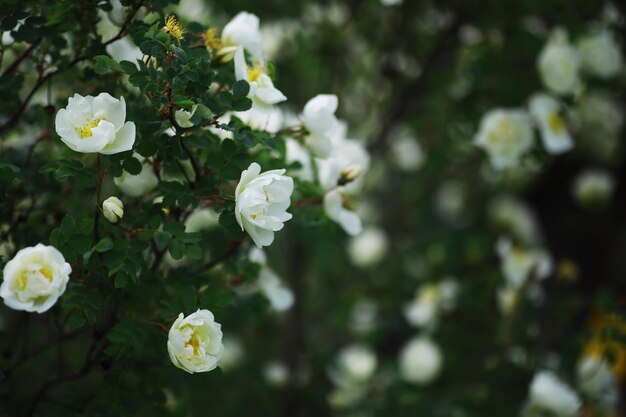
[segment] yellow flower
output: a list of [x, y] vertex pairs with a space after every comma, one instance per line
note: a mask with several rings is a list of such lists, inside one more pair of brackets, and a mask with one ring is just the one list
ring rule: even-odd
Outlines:
[[204, 43], [207, 49], [220, 50], [224, 46], [222, 41], [218, 34], [218, 28], [209, 28], [204, 35]]
[[182, 25], [173, 15], [168, 15], [165, 20], [165, 25], [164, 29], [174, 37], [178, 42], [182, 39], [185, 31]]

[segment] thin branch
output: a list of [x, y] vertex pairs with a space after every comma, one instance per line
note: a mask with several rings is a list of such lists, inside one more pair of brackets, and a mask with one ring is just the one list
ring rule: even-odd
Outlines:
[[0, 75], [0, 79], [4, 77], [10, 73], [14, 72], [25, 58], [27, 58], [30, 54], [41, 42], [44, 38], [39, 38], [34, 42], [14, 60], [12, 64]]
[[193, 273], [196, 274], [209, 270], [236, 254], [238, 250], [241, 246], [245, 240], [244, 239], [237, 241], [233, 242], [229, 248], [225, 252], [219, 256], [194, 270]]

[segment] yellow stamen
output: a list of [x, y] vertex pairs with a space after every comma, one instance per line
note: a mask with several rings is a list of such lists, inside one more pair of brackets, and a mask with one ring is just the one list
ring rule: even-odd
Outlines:
[[248, 70], [248, 76], [249, 82], [253, 82], [256, 81], [263, 72], [262, 68], [256, 66]]
[[171, 34], [179, 42], [183, 37], [185, 31], [182, 25], [173, 15], [166, 16], [165, 25], [165, 30]]
[[204, 43], [207, 49], [212, 49], [219, 50], [224, 46], [222, 40], [218, 36], [218, 28], [209, 28], [206, 32], [204, 36]]
[[23, 271], [19, 277], [17, 281], [18, 285], [18, 290], [21, 291], [25, 290], [27, 286], [28, 282], [27, 271]]
[[93, 135], [92, 130], [93, 128], [97, 127], [99, 123], [102, 119], [97, 118], [99, 119], [94, 119], [90, 121], [87, 121], [82, 127], [76, 128], [76, 130], [80, 137], [80, 139], [85, 139], [92, 136]]
[[196, 355], [198, 354], [199, 344], [200, 343], [197, 336], [195, 332], [194, 332], [191, 337], [189, 341], [185, 343], [185, 345], [186, 347], [191, 346], [193, 347], [194, 355]]
[[562, 117], [556, 112], [553, 112], [549, 115], [548, 120], [548, 124], [553, 131], [558, 132], [565, 130], [565, 123]]
[[39, 271], [47, 280], [51, 282], [52, 280], [52, 273], [50, 270], [50, 269], [43, 267], [44, 268], [40, 268]]

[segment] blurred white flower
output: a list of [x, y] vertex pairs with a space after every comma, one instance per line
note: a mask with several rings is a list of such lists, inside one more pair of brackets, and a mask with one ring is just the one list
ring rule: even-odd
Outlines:
[[374, 352], [366, 346], [354, 344], [346, 347], [341, 350], [338, 356], [336, 369], [331, 373], [331, 377], [336, 384], [340, 386], [346, 386], [363, 383], [369, 380], [373, 375], [376, 370], [378, 362], [377, 358]]
[[314, 181], [313, 164], [311, 156], [307, 150], [295, 139], [288, 138], [285, 140], [286, 148], [286, 161], [290, 164], [297, 162], [301, 164], [301, 168], [293, 171], [293, 176], [298, 177], [303, 180], [312, 182]]
[[324, 94], [319, 94], [307, 102], [303, 110], [302, 119], [304, 126], [307, 130], [308, 134], [305, 139], [306, 146], [309, 147], [314, 155], [320, 158], [326, 158], [331, 154], [332, 146], [332, 138], [338, 127], [338, 121], [335, 115], [338, 105], [338, 99], [336, 95]]
[[263, 62], [255, 60], [252, 68], [249, 68], [246, 62], [243, 48], [239, 47], [235, 53], [234, 61], [235, 67], [235, 76], [237, 80], [244, 80], [248, 82], [250, 87], [247, 97], [251, 99], [256, 110], [261, 111], [271, 111], [271, 106], [287, 99], [280, 90], [274, 87], [273, 83], [267, 72], [268, 71]]
[[112, 58], [118, 62], [125, 60], [136, 64], [137, 59], [142, 60], [143, 54], [139, 48], [134, 44], [130, 36], [125, 36], [125, 37], [106, 46], [106, 51]]
[[402, 130], [393, 137], [390, 148], [391, 151], [392, 161], [398, 168], [404, 171], [415, 171], [421, 167], [425, 159], [425, 154], [420, 144], [410, 131], [406, 130]]
[[280, 312], [285, 311], [291, 308], [294, 302], [294, 296], [292, 291], [287, 287], [283, 283], [278, 276], [273, 271], [268, 268], [262, 268], [257, 279], [257, 284], [262, 292], [269, 301], [273, 310]]
[[343, 228], [345, 232], [352, 236], [358, 235], [362, 230], [362, 223], [360, 218], [356, 212], [346, 207], [344, 203], [344, 197], [342, 194], [342, 186], [329, 191], [325, 194], [323, 203], [325, 212], [330, 219], [339, 224]]
[[583, 69], [594, 75], [604, 78], [608, 78], [617, 75], [622, 67], [623, 63], [623, 59], [620, 47], [613, 35], [609, 30], [604, 29], [584, 37], [577, 43], [577, 48], [581, 57]]
[[243, 171], [235, 192], [236, 203], [235, 214], [238, 223], [252, 238], [255, 244], [259, 247], [270, 245], [274, 239], [274, 232], [281, 230], [285, 222], [291, 219], [292, 215], [286, 211], [291, 202], [290, 198], [294, 188], [293, 179], [285, 175], [285, 169], [267, 171], [261, 174], [261, 166], [253, 161], [247, 169]]
[[256, 282], [249, 287], [243, 289], [243, 293], [252, 293], [259, 291], [267, 298], [270, 303], [271, 307], [274, 311], [281, 312], [285, 311], [292, 307], [294, 300], [293, 292], [285, 285], [277, 274], [271, 269], [267, 263], [267, 257], [263, 249], [256, 247], [252, 247], [249, 253], [249, 260], [261, 266]]
[[39, 244], [35, 246], [21, 249], [15, 255], [5, 266], [3, 272], [3, 280], [0, 286], [0, 296], [9, 308], [22, 311], [42, 313], [50, 309], [65, 291], [72, 269], [69, 263], [65, 262], [63, 255], [55, 247]]
[[504, 316], [509, 315], [513, 312], [515, 307], [516, 307], [519, 290], [518, 288], [510, 285], [507, 285], [497, 291], [497, 300], [500, 311]]
[[488, 210], [489, 216], [494, 223], [499, 226], [510, 232], [518, 239], [527, 244], [535, 243], [540, 240], [540, 231], [537, 218], [535, 214], [529, 206], [514, 196], [504, 195], [495, 198], [490, 202]]
[[464, 185], [458, 181], [454, 180], [449, 180], [442, 184], [438, 189], [435, 195], [435, 206], [437, 214], [445, 221], [453, 225], [463, 224], [466, 217], [466, 193]]
[[138, 154], [134, 154], [134, 157], [138, 159], [142, 162], [142, 171], [137, 175], [132, 175], [124, 171], [120, 177], [115, 177], [114, 180], [115, 185], [125, 194], [132, 197], [139, 197], [151, 191], [158, 185], [159, 181], [150, 164], [143, 160], [145, 159]]
[[385, 255], [388, 249], [389, 245], [387, 236], [383, 230], [378, 228], [371, 227], [365, 229], [357, 236], [351, 238], [347, 248], [349, 256], [353, 264], [360, 267], [366, 267], [371, 266], [379, 262]]
[[350, 318], [350, 327], [357, 333], [369, 333], [374, 327], [377, 319], [378, 311], [378, 306], [373, 300], [367, 299], [363, 299], [356, 302], [352, 308]]
[[479, 147], [486, 151], [490, 159], [491, 164], [495, 170], [499, 170], [516, 165], [522, 156], [532, 148], [534, 139], [531, 120], [528, 114], [522, 110], [495, 109], [485, 114], [481, 121], [479, 129], [474, 138], [474, 143]]
[[189, 128], [193, 126], [191, 120], [198, 106], [193, 106], [191, 111], [180, 109], [175, 111], [174, 117], [177, 124], [182, 128]]
[[224, 350], [222, 357], [219, 362], [219, 367], [225, 371], [231, 370], [237, 366], [241, 361], [244, 355], [244, 349], [242, 343], [240, 339], [233, 335], [225, 334], [223, 338], [223, 342]]
[[552, 32], [547, 43], [544, 47], [539, 56], [537, 63], [540, 75], [545, 86], [552, 92], [559, 95], [566, 95], [578, 93], [582, 87], [582, 83], [580, 79], [580, 73], [581, 61], [577, 51], [569, 42], [567, 33], [561, 29], [557, 29]]
[[125, 122], [126, 116], [126, 107], [124, 97], [117, 99], [106, 93], [102, 93], [95, 97], [91, 96], [84, 97], [78, 94], [69, 98], [67, 107], [58, 111], [55, 120], [55, 128], [62, 141], [71, 149], [77, 152], [86, 153], [96, 152], [109, 155], [131, 150], [135, 141], [135, 124], [131, 122]]
[[528, 406], [530, 410], [534, 410], [552, 413], [556, 416], [561, 417], [575, 417], [581, 406], [581, 401], [576, 393], [568, 386], [556, 377], [552, 372], [546, 371], [541, 371], [536, 373], [531, 383], [528, 401]]
[[417, 291], [412, 301], [404, 307], [404, 313], [407, 320], [412, 326], [434, 328], [436, 325], [439, 317], [442, 312], [449, 311], [455, 307], [455, 303], [458, 290], [458, 285], [456, 280], [449, 278], [437, 283], [430, 283], [422, 285]]
[[619, 386], [616, 377], [613, 373], [610, 366], [605, 359], [592, 356], [584, 356], [580, 361], [577, 368], [578, 382], [581, 392], [607, 411], [613, 411], [619, 400]]
[[243, 121], [247, 125], [253, 129], [259, 130], [274, 134], [281, 128], [283, 121], [283, 113], [279, 107], [275, 106], [271, 106], [267, 108], [263, 106], [252, 106], [249, 110], [242, 112], [237, 112], [237, 117]]
[[546, 278], [552, 273], [553, 265], [552, 258], [548, 252], [539, 248], [525, 248], [520, 246], [516, 246], [507, 238], [501, 237], [496, 244], [496, 250], [500, 258], [501, 266], [501, 271], [505, 278], [507, 285], [517, 288], [523, 286], [531, 275], [537, 280], [541, 280]]
[[198, 232], [204, 230], [208, 230], [216, 227], [219, 223], [219, 217], [217, 213], [211, 208], [199, 208], [192, 212], [189, 216], [185, 221], [185, 231], [188, 233]]
[[573, 148], [573, 142], [565, 121], [561, 114], [561, 106], [558, 101], [546, 94], [534, 94], [529, 101], [529, 111], [539, 128], [544, 147], [549, 154], [558, 154], [566, 152]]
[[189, 373], [206, 372], [215, 369], [223, 354], [224, 348], [222, 341], [221, 325], [215, 321], [212, 313], [206, 309], [198, 310], [186, 317], [182, 312], [172, 325], [169, 332], [167, 346], [171, 361], [177, 367]]
[[620, 143], [619, 139], [619, 135], [624, 123], [624, 112], [622, 107], [618, 101], [608, 94], [597, 91], [593, 91], [582, 95], [573, 113], [573, 120], [577, 122], [581, 138], [585, 140], [584, 144], [594, 153], [607, 159], [615, 156], [616, 147]]
[[603, 169], [587, 169], [578, 174], [574, 181], [572, 190], [575, 198], [581, 205], [591, 207], [599, 204], [603, 204], [610, 200], [615, 189], [615, 181], [613, 175], [609, 172]]
[[292, 20], [280, 20], [268, 24], [264, 24], [261, 28], [261, 42], [267, 59], [272, 60], [278, 57], [285, 48], [287, 42], [293, 39], [294, 37], [300, 29], [299, 22]]
[[266, 364], [266, 365], [263, 369], [263, 373], [264, 377], [268, 384], [278, 387], [283, 386], [288, 382], [289, 376], [289, 371], [287, 367], [283, 362], [277, 361], [273, 361]]
[[124, 207], [122, 202], [116, 196], [112, 196], [103, 201], [102, 208], [104, 217], [112, 223], [116, 223], [121, 220], [124, 214]]
[[222, 31], [222, 41], [226, 47], [240, 46], [246, 49], [251, 55], [254, 60], [264, 61], [261, 38], [259, 19], [256, 15], [243, 11], [232, 18], [230, 22], [225, 25]]
[[403, 379], [409, 382], [421, 385], [427, 384], [434, 380], [439, 374], [441, 369], [443, 360], [441, 352], [437, 344], [425, 337], [416, 337], [411, 340], [403, 347], [399, 357], [399, 361], [400, 373]]

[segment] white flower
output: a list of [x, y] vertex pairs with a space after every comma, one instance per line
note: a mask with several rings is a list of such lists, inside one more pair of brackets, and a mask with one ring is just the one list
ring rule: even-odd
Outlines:
[[197, 209], [189, 215], [189, 216], [185, 221], [185, 229], [187, 233], [198, 232], [204, 230], [208, 230], [216, 227], [219, 223], [219, 216], [213, 209], [209, 208], [203, 208], [201, 209]]
[[116, 99], [107, 93], [102, 93], [95, 97], [89, 96], [84, 97], [76, 94], [68, 99], [68, 106], [57, 113], [55, 123], [56, 132], [64, 143], [74, 151], [85, 153], [97, 152], [104, 154], [113, 154], [131, 150], [135, 140], [135, 124], [131, 122], [125, 122], [126, 114], [125, 98]]
[[608, 78], [617, 75], [623, 64], [623, 59], [619, 45], [610, 31], [606, 30], [602, 30], [591, 35], [586, 36], [577, 43], [577, 48], [581, 57], [583, 69], [594, 75], [604, 78]]
[[403, 3], [403, 0], [380, 0], [381, 4], [384, 6], [395, 6], [399, 5]]
[[540, 131], [543, 144], [547, 152], [551, 154], [558, 154], [569, 151], [573, 146], [573, 142], [564, 119], [560, 114], [561, 106], [558, 101], [546, 94], [534, 94], [529, 101], [529, 111], [532, 116], [538, 125]]
[[409, 135], [401, 135], [403, 136], [398, 136], [392, 141], [390, 150], [392, 155], [392, 160], [399, 169], [409, 172], [419, 169], [422, 165], [425, 159], [425, 154], [419, 142], [413, 137]]
[[257, 284], [262, 292], [269, 301], [273, 310], [280, 312], [288, 310], [294, 304], [294, 296], [292, 291], [282, 283], [280, 279], [273, 271], [268, 268], [262, 268], [257, 279]]
[[497, 298], [498, 306], [502, 314], [507, 315], [511, 314], [516, 306], [518, 297], [519, 289], [513, 286], [507, 285], [497, 291]]
[[505, 238], [500, 238], [496, 245], [496, 250], [500, 258], [501, 264], [501, 270], [509, 286], [516, 288], [520, 288], [526, 281], [532, 272], [537, 280], [541, 280], [546, 278], [551, 274], [553, 267], [552, 259], [549, 253], [542, 249], [536, 248], [525, 248], [513, 245], [509, 239]]
[[176, 110], [174, 115], [176, 123], [182, 128], [189, 128], [193, 126], [191, 120], [197, 108], [198, 107], [194, 105], [191, 111], [184, 110], [182, 109]]
[[199, 310], [186, 317], [181, 313], [171, 327], [169, 332], [167, 346], [171, 361], [177, 367], [189, 373], [206, 372], [215, 369], [223, 354], [224, 348], [222, 341], [223, 336], [220, 324], [215, 322], [213, 314], [205, 309]]
[[349, 209], [344, 206], [344, 198], [342, 195], [342, 190], [341, 187], [327, 192], [324, 197], [324, 210], [329, 218], [340, 225], [349, 235], [354, 236], [358, 235], [362, 229], [362, 223], [357, 213]]
[[224, 26], [221, 37], [225, 46], [240, 46], [246, 49], [255, 60], [263, 61], [263, 53], [261, 41], [261, 34], [259, 26], [259, 19], [256, 15], [243, 11], [235, 16], [231, 21]]
[[338, 99], [336, 95], [320, 94], [309, 100], [306, 104], [303, 111], [302, 118], [303, 123], [309, 134], [305, 137], [305, 143], [311, 150], [314, 155], [320, 158], [326, 158], [330, 155], [332, 148], [332, 138], [334, 133], [338, 127], [338, 121], [335, 115], [338, 105]]
[[123, 60], [126, 60], [135, 64], [138, 59], [142, 59], [143, 55], [141, 51], [133, 42], [131, 36], [128, 36], [107, 45], [106, 48], [107, 53], [115, 60], [119, 62]]
[[345, 138], [345, 125], [339, 123], [332, 140], [332, 153], [327, 159], [316, 159], [320, 184], [324, 189], [329, 190], [339, 185], [343, 185], [343, 192], [350, 194], [355, 194], [359, 192], [363, 186], [363, 180], [365, 172], [369, 169], [370, 163], [370, 155], [362, 144], [354, 140]]
[[282, 362], [276, 361], [271, 362], [267, 363], [263, 370], [263, 374], [265, 379], [270, 385], [275, 386], [282, 386], [286, 384], [289, 378], [289, 371], [286, 365]]
[[3, 273], [4, 280], [0, 286], [0, 295], [7, 306], [15, 310], [42, 313], [50, 309], [65, 291], [72, 268], [65, 260], [62, 254], [55, 247], [39, 244], [35, 246], [22, 249], [5, 265]]
[[124, 207], [122, 201], [115, 196], [111, 196], [104, 201], [102, 205], [103, 213], [106, 219], [113, 223], [118, 222], [123, 217], [124, 213]]
[[226, 371], [235, 368], [241, 361], [244, 355], [244, 349], [242, 343], [238, 337], [226, 334], [223, 338], [224, 352], [222, 357], [219, 362], [219, 367]]
[[353, 264], [360, 267], [366, 267], [371, 266], [379, 262], [387, 252], [389, 245], [387, 236], [383, 230], [376, 228], [366, 228], [358, 236], [352, 237], [348, 245], [348, 253]]
[[138, 175], [132, 175], [126, 172], [125, 172], [119, 177], [114, 178], [115, 185], [125, 194], [132, 197], [139, 197], [151, 191], [157, 186], [159, 181], [150, 164], [144, 162], [142, 157], [136, 154], [134, 156], [143, 162], [141, 171]]
[[556, 416], [561, 417], [574, 417], [581, 406], [581, 402], [577, 394], [568, 386], [560, 380], [552, 373], [548, 371], [539, 371], [534, 377], [531, 383], [528, 402], [530, 409], [539, 410], [552, 413]]
[[295, 162], [299, 162], [301, 166], [298, 170], [294, 170], [293, 176], [299, 177], [301, 179], [306, 181], [313, 182], [314, 180], [313, 166], [311, 157], [307, 150], [297, 141], [288, 137], [285, 141], [286, 147], [286, 161], [291, 164]]
[[617, 403], [619, 398], [619, 393], [617, 380], [611, 369], [606, 359], [592, 356], [585, 356], [580, 361], [577, 368], [578, 380], [579, 386], [582, 392], [603, 407], [609, 409], [613, 409]]
[[615, 189], [615, 181], [613, 177], [608, 171], [601, 169], [588, 169], [581, 172], [574, 181], [573, 188], [573, 194], [578, 202], [585, 206], [591, 206], [604, 203], [610, 199]]
[[540, 232], [537, 218], [535, 214], [527, 204], [514, 197], [506, 195], [502, 195], [494, 199], [489, 205], [489, 216], [494, 223], [512, 233], [519, 239], [526, 243], [532, 243], [537, 242], [540, 238]]
[[273, 170], [261, 174], [261, 166], [253, 161], [247, 169], [243, 171], [235, 192], [236, 203], [235, 214], [238, 223], [252, 238], [257, 247], [268, 246], [273, 242], [275, 232], [281, 230], [285, 222], [291, 219], [292, 215], [286, 211], [291, 202], [290, 198], [294, 188], [293, 179], [285, 175], [285, 169]]
[[246, 62], [243, 48], [239, 47], [236, 52], [234, 57], [235, 73], [236, 80], [246, 80], [250, 85], [250, 89], [247, 97], [251, 99], [254, 107], [260, 110], [271, 111], [271, 106], [287, 99], [282, 92], [275, 88], [271, 79], [267, 73], [267, 69], [262, 61], [255, 60], [252, 68], [249, 68]]
[[458, 285], [454, 279], [446, 279], [439, 283], [432, 283], [426, 284], [419, 288], [413, 300], [409, 304], [405, 306], [404, 313], [407, 320], [411, 325], [418, 327], [435, 327], [439, 316], [442, 312], [451, 310], [455, 305], [455, 301], [458, 290]]
[[533, 133], [531, 120], [527, 113], [521, 110], [495, 109], [485, 114], [481, 121], [479, 129], [474, 138], [474, 143], [485, 150], [489, 156], [493, 168], [500, 170], [515, 165], [523, 155], [529, 151], [533, 144]]
[[337, 364], [336, 374], [332, 374], [333, 380], [339, 385], [348, 385], [365, 382], [371, 378], [375, 371], [377, 366], [377, 358], [374, 352], [365, 346], [359, 345], [350, 345], [342, 350], [339, 354]]
[[442, 355], [440, 349], [434, 342], [427, 338], [421, 337], [416, 337], [408, 342], [401, 351], [399, 360], [400, 372], [403, 379], [409, 382], [422, 385], [427, 384], [433, 380], [439, 375], [442, 365]]
[[540, 54], [537, 63], [541, 78], [545, 86], [551, 91], [559, 95], [564, 95], [577, 93], [581, 88], [582, 84], [580, 78], [579, 70], [581, 65], [580, 58], [576, 50], [569, 42], [567, 33], [558, 29], [553, 32]]

